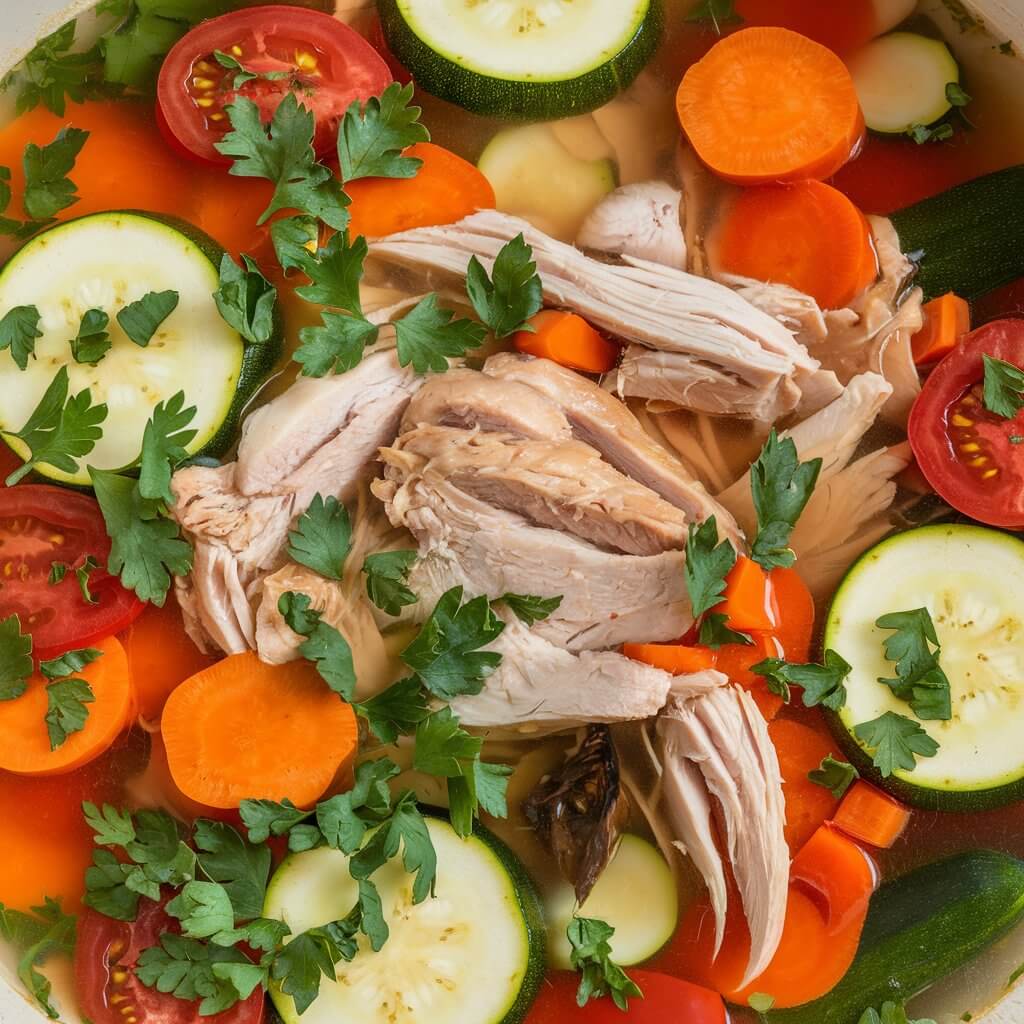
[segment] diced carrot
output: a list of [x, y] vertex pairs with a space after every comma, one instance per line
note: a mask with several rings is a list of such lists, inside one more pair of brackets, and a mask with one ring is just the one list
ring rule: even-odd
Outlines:
[[785, 28], [746, 28], [723, 39], [685, 73], [676, 97], [678, 116], [683, 129], [701, 160], [721, 178], [744, 185], [829, 178], [858, 151], [864, 136], [864, 122], [853, 81], [843, 61], [828, 48]]
[[831, 823], [852, 837], [875, 847], [887, 849], [894, 845], [909, 821], [911, 813], [908, 808], [863, 780], [854, 783], [845, 795]]
[[806, 663], [809, 659], [814, 634], [815, 604], [812, 595], [796, 568], [776, 568], [771, 571], [771, 594], [775, 625], [773, 632], [781, 643], [786, 659], [793, 662]]
[[710, 241], [722, 271], [760, 280], [785, 284], [814, 297], [824, 310], [845, 307], [877, 277], [877, 264], [870, 230], [864, 215], [839, 191], [816, 180], [744, 190], [734, 198]]
[[791, 883], [799, 885], [819, 897], [829, 931], [833, 933], [843, 931], [853, 922], [862, 922], [869, 901], [878, 881], [877, 869], [868, 853], [844, 835], [827, 824], [823, 824], [812, 835], [798, 852], [791, 863]]
[[253, 652], [228, 657], [177, 686], [165, 704], [161, 724], [170, 772], [178, 788], [189, 799], [216, 808], [233, 808], [246, 798], [289, 799], [299, 806], [311, 806], [356, 752], [357, 726], [352, 708], [331, 691], [309, 663], [301, 660], [275, 666], [262, 662]]
[[93, 760], [109, 748], [132, 719], [133, 705], [128, 664], [124, 649], [116, 638], [110, 637], [93, 644], [103, 655], [74, 675], [90, 684], [95, 700], [87, 705], [88, 715], [83, 729], [73, 733], [55, 750], [51, 750], [45, 717], [48, 710], [47, 679], [37, 673], [30, 678], [26, 692], [17, 699], [0, 703], [0, 769], [27, 775], [54, 775], [69, 772]]
[[678, 644], [648, 644], [628, 643], [623, 645], [622, 653], [627, 657], [640, 661], [676, 675], [691, 673], [713, 668], [715, 664], [715, 653], [706, 647], [689, 646]]
[[713, 610], [718, 613], [725, 613], [728, 617], [727, 625], [731, 629], [744, 632], [752, 630], [771, 631], [775, 626], [768, 575], [758, 563], [744, 555], [740, 555], [732, 569], [726, 577], [726, 586], [722, 603]]
[[148, 719], [158, 719], [167, 698], [176, 686], [214, 663], [219, 659], [201, 652], [184, 630], [180, 611], [173, 597], [162, 608], [149, 604], [141, 615], [120, 637], [125, 649], [138, 713]]
[[783, 705], [783, 699], [770, 691], [764, 678], [750, 671], [752, 666], [767, 658], [781, 658], [784, 654], [781, 644], [772, 633], [752, 632], [753, 645], [727, 644], [720, 647], [715, 654], [715, 667], [729, 677], [731, 681], [743, 687], [749, 691], [766, 721], [774, 719]]
[[965, 300], [951, 292], [927, 302], [922, 308], [924, 322], [922, 328], [911, 339], [914, 362], [919, 366], [933, 364], [955, 348], [961, 338], [971, 330], [970, 306]]
[[542, 310], [529, 321], [534, 331], [520, 331], [513, 336], [513, 344], [518, 351], [538, 357], [547, 358], [564, 366], [587, 373], [606, 373], [614, 367], [619, 357], [619, 348], [607, 339], [581, 317], [574, 313], [557, 310]]
[[367, 178], [350, 182], [345, 189], [351, 199], [349, 232], [354, 236], [378, 237], [416, 228], [452, 223], [480, 209], [492, 209], [496, 202], [494, 190], [487, 178], [472, 164], [448, 150], [431, 143], [417, 143], [406, 150], [405, 155], [422, 159], [423, 163], [415, 177], [407, 179]]
[[798, 851], [822, 824], [834, 814], [840, 803], [829, 790], [810, 781], [807, 773], [818, 768], [826, 756], [841, 757], [836, 747], [823, 733], [792, 720], [778, 718], [769, 724], [769, 734], [775, 747], [783, 782], [783, 792], [786, 808], [785, 838], [792, 853]]

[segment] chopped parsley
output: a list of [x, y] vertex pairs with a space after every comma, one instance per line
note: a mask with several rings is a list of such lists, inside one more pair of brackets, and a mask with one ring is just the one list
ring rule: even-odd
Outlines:
[[847, 694], [844, 681], [853, 669], [841, 656], [831, 649], [826, 649], [823, 665], [790, 663], [778, 658], [768, 658], [751, 667], [751, 671], [765, 678], [769, 689], [788, 703], [791, 699], [789, 684], [801, 686], [803, 704], [807, 707], [822, 705], [837, 712], [845, 705]]
[[736, 551], [728, 541], [718, 542], [718, 533], [716, 520], [713, 515], [700, 524], [689, 524], [686, 548], [686, 559], [685, 576], [694, 618], [699, 617], [721, 603], [726, 585], [726, 577], [736, 562]]
[[101, 309], [94, 308], [86, 311], [81, 318], [79, 329], [75, 338], [71, 339], [70, 344], [73, 358], [77, 363], [95, 366], [106, 354], [112, 346], [107, 328], [109, 324], [109, 315]]
[[448, 358], [461, 357], [468, 351], [479, 348], [485, 339], [487, 330], [480, 324], [465, 318], [455, 318], [453, 311], [439, 307], [437, 295], [432, 293], [423, 298], [410, 312], [394, 323], [396, 334], [399, 364], [403, 366], [411, 365], [416, 372], [423, 374], [428, 372], [443, 373], [448, 369]]
[[919, 124], [912, 124], [905, 133], [919, 146], [930, 142], [938, 142], [945, 141], [953, 137], [954, 133], [953, 126], [947, 122], [943, 122], [937, 125], [931, 126]]
[[366, 348], [376, 340], [380, 328], [361, 317], [324, 311], [321, 315], [321, 324], [301, 328], [299, 332], [300, 344], [293, 356], [294, 361], [301, 364], [303, 376], [322, 377], [329, 373], [340, 374], [352, 369], [360, 363]]
[[330, 579], [341, 580], [343, 566], [351, 547], [351, 525], [347, 509], [332, 495], [325, 499], [318, 492], [297, 522], [295, 529], [289, 532], [288, 555], [295, 561]]
[[567, 927], [567, 936], [571, 946], [570, 959], [571, 966], [581, 974], [577, 995], [577, 1004], [582, 1008], [592, 999], [609, 996], [620, 1010], [627, 1011], [629, 998], [642, 998], [642, 991], [611, 958], [611, 947], [609, 941], [614, 934], [614, 929], [602, 920], [574, 916]]
[[504, 603], [515, 616], [528, 627], [546, 619], [559, 608], [563, 600], [561, 595], [549, 598], [532, 595], [507, 593], [497, 600]]
[[69, 678], [50, 683], [46, 688], [48, 707], [45, 717], [51, 752], [62, 746], [71, 735], [84, 729], [89, 713], [87, 705], [95, 702], [95, 695], [90, 685], [84, 680], [76, 678]]
[[466, 278], [467, 293], [478, 316], [499, 340], [523, 330], [532, 330], [527, 321], [541, 309], [543, 304], [542, 284], [536, 268], [531, 247], [526, 244], [523, 235], [519, 234], [503, 246], [495, 259], [491, 277], [475, 255], [470, 258]]
[[704, 615], [701, 621], [698, 634], [699, 643], [712, 649], [717, 649], [724, 645], [734, 644], [753, 645], [753, 639], [748, 635], [729, 628], [727, 614], [711, 612]]
[[888, 710], [878, 718], [855, 726], [854, 734], [873, 755], [873, 762], [884, 777], [889, 777], [897, 770], [912, 771], [916, 766], [916, 756], [933, 757], [939, 749], [938, 743], [922, 729], [918, 723], [909, 718]]
[[12, 307], [0, 320], [0, 351], [9, 349], [14, 361], [22, 371], [26, 370], [29, 356], [34, 356], [35, 340], [42, 336], [43, 332], [39, 330], [40, 314], [38, 308], [32, 304]]
[[859, 777], [859, 773], [853, 765], [847, 762], [835, 759], [830, 755], [826, 755], [822, 760], [818, 768], [810, 771], [807, 776], [810, 781], [829, 790], [836, 799], [841, 798], [852, 784]]
[[40, 672], [44, 677], [52, 681], [73, 675], [101, 657], [104, 652], [95, 648], [84, 648], [68, 651], [56, 658], [42, 661], [39, 666]]
[[219, 287], [213, 294], [214, 301], [223, 320], [249, 342], [258, 345], [267, 343], [273, 337], [276, 325], [277, 290], [265, 277], [254, 260], [246, 254], [242, 255], [243, 266], [239, 267], [228, 253], [224, 253], [219, 268]]
[[173, 469], [188, 457], [187, 446], [197, 437], [197, 431], [188, 427], [196, 414], [196, 406], [184, 408], [185, 395], [183, 391], [179, 391], [165, 402], [157, 403], [144, 429], [140, 460], [140, 469], [138, 485], [140, 496], [148, 501], [162, 502], [169, 506], [174, 500], [170, 487]]
[[394, 743], [400, 735], [412, 735], [419, 724], [430, 714], [426, 692], [418, 677], [412, 676], [398, 681], [377, 695], [365, 701], [353, 704], [353, 709], [366, 720], [372, 733], [383, 743]]
[[359, 288], [365, 260], [368, 254], [368, 246], [364, 236], [358, 236], [350, 245], [347, 232], [336, 232], [325, 245], [317, 250], [315, 257], [307, 253], [307, 257], [300, 266], [310, 280], [310, 284], [297, 287], [295, 292], [306, 301], [344, 310], [362, 318]]
[[897, 678], [879, 678], [879, 682], [889, 687], [897, 698], [908, 702], [917, 717], [923, 720], [949, 720], [952, 716], [950, 686], [949, 681], [939, 664], [940, 648], [932, 619], [927, 609], [919, 608], [908, 611], [885, 614], [875, 621], [878, 628], [896, 631], [883, 641], [886, 659], [895, 663]]
[[879, 1010], [870, 1007], [864, 1011], [857, 1024], [937, 1024], [933, 1019], [924, 1019], [910, 1020], [907, 1016], [904, 1006], [900, 1003], [885, 1001]]
[[311, 608], [311, 598], [305, 594], [288, 591], [280, 595], [278, 609], [288, 626], [296, 633], [305, 638], [298, 649], [302, 656], [313, 663], [321, 677], [333, 691], [346, 701], [353, 700], [356, 684], [356, 677], [351, 647], [343, 635], [335, 628], [321, 619], [321, 612]]
[[27, 688], [27, 682], [33, 671], [33, 661], [31, 655], [33, 644], [31, 634], [21, 634], [20, 620], [17, 614], [13, 614], [0, 621], [0, 702], [16, 699], [24, 694]]
[[361, 572], [366, 575], [366, 593], [373, 604], [390, 615], [396, 616], [401, 613], [402, 608], [416, 603], [419, 597], [407, 587], [408, 576], [418, 554], [413, 550], [399, 550], [371, 554], [366, 557]]
[[25, 185], [22, 201], [25, 212], [30, 219], [41, 225], [52, 222], [55, 215], [78, 201], [77, 188], [68, 176], [73, 169], [77, 158], [89, 137], [89, 131], [66, 126], [58, 132], [53, 142], [41, 147], [32, 142], [26, 146], [23, 158]]
[[984, 376], [983, 401], [987, 410], [1004, 419], [1013, 419], [1024, 406], [1024, 370], [1010, 363], [983, 353]]
[[160, 292], [148, 292], [139, 299], [127, 305], [117, 313], [116, 319], [128, 338], [139, 347], [146, 347], [164, 322], [177, 307], [179, 302], [179, 293], [173, 289]]
[[431, 135], [419, 121], [421, 108], [409, 105], [413, 95], [413, 85], [393, 82], [380, 97], [370, 97], [362, 107], [356, 101], [348, 109], [339, 129], [337, 149], [342, 178], [345, 183], [364, 177], [413, 178], [422, 164], [419, 159], [404, 155], [403, 150], [416, 143], [428, 141]]

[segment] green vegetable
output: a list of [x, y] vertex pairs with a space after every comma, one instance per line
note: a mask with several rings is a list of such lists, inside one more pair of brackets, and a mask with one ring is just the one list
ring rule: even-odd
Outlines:
[[305, 272], [308, 264], [312, 261], [319, 235], [319, 225], [316, 219], [307, 215], [299, 215], [275, 220], [271, 225], [271, 236], [278, 262], [284, 271], [295, 269]]
[[365, 559], [362, 571], [367, 576], [366, 585], [367, 594], [373, 604], [390, 615], [396, 616], [400, 614], [402, 608], [416, 603], [418, 598], [406, 585], [411, 568], [417, 557], [416, 550], [400, 550], [371, 554]]
[[879, 628], [897, 630], [893, 635], [884, 639], [885, 658], [896, 663], [898, 678], [879, 678], [879, 682], [889, 687], [897, 698], [908, 701], [916, 716], [923, 720], [949, 720], [952, 716], [949, 681], [939, 664], [939, 644], [930, 614], [926, 608], [887, 614], [875, 621]]
[[301, 365], [303, 376], [322, 377], [329, 373], [344, 373], [358, 365], [362, 358], [366, 347], [376, 340], [379, 328], [363, 318], [330, 312], [321, 314], [322, 325], [302, 327], [299, 332], [300, 344], [292, 358]]
[[843, 682], [851, 672], [851, 666], [833, 650], [825, 649], [823, 665], [790, 663], [778, 658], [768, 658], [751, 667], [751, 671], [766, 678], [771, 692], [778, 694], [788, 703], [790, 699], [789, 685], [793, 684], [802, 687], [804, 707], [822, 706], [838, 711], [846, 703], [847, 693]]
[[398, 357], [401, 366], [412, 365], [417, 373], [444, 373], [448, 368], [448, 358], [464, 356], [466, 352], [481, 347], [486, 336], [486, 329], [481, 325], [468, 319], [456, 319], [452, 311], [439, 307], [437, 295], [432, 293], [423, 298], [412, 310], [395, 323]]
[[31, 142], [25, 148], [23, 160], [25, 175], [25, 188], [22, 201], [26, 214], [34, 221], [41, 223], [50, 222], [57, 213], [78, 201], [75, 184], [67, 177], [74, 168], [76, 159], [89, 137], [89, 132], [67, 126], [59, 131], [53, 142], [41, 147]]
[[82, 730], [85, 726], [89, 712], [86, 705], [95, 702], [95, 696], [91, 687], [85, 680], [70, 678], [48, 684], [46, 688], [48, 708], [45, 718], [51, 751], [58, 749], [73, 734]]
[[35, 339], [42, 337], [43, 332], [39, 330], [40, 315], [37, 306], [13, 306], [0, 320], [0, 350], [9, 349], [13, 359], [20, 369], [24, 371], [27, 367], [29, 356], [34, 356]]
[[196, 431], [188, 428], [196, 413], [196, 407], [183, 408], [185, 397], [183, 392], [179, 391], [165, 402], [158, 402], [144, 430], [140, 460], [139, 493], [143, 499], [173, 505], [174, 498], [170, 488], [171, 477], [175, 468], [188, 457], [188, 446], [196, 436]]
[[32, 907], [32, 915], [0, 905], [0, 938], [14, 946], [19, 955], [17, 973], [22, 983], [49, 1018], [58, 1020], [59, 1014], [50, 1001], [52, 990], [51, 982], [37, 969], [51, 954], [71, 955], [74, 951], [76, 936], [76, 917], [63, 912], [60, 901], [45, 896], [43, 906]]
[[288, 591], [282, 594], [278, 602], [278, 608], [290, 629], [306, 638], [298, 649], [301, 655], [315, 664], [318, 672], [330, 688], [346, 701], [353, 699], [356, 683], [356, 676], [351, 648], [347, 641], [337, 629], [321, 620], [321, 612], [310, 608], [311, 600], [307, 595]]
[[13, 614], [0, 621], [0, 702], [15, 699], [23, 695], [27, 688], [27, 682], [33, 671], [32, 648], [32, 638], [30, 634], [22, 634], [18, 614]]
[[620, 1010], [627, 1011], [629, 998], [642, 998], [642, 991], [611, 958], [611, 947], [608, 941], [614, 934], [614, 929], [601, 920], [574, 917], [567, 930], [567, 936], [572, 948], [570, 965], [582, 974], [577, 995], [578, 1006], [585, 1006], [591, 999], [609, 996]]
[[368, 248], [365, 238], [359, 236], [350, 244], [346, 232], [338, 232], [329, 239], [326, 245], [318, 249], [314, 258], [303, 247], [299, 247], [306, 255], [301, 264], [301, 269], [310, 279], [310, 284], [296, 288], [296, 293], [306, 301], [340, 309], [361, 317], [362, 311], [359, 289]]
[[317, 492], [306, 510], [298, 519], [295, 530], [289, 532], [288, 554], [295, 561], [330, 579], [341, 580], [343, 566], [351, 547], [351, 525], [347, 509], [333, 495], [325, 499]]
[[142, 298], [127, 305], [117, 315], [116, 319], [130, 340], [141, 347], [146, 347], [165, 320], [178, 307], [180, 295], [172, 289], [159, 292], [148, 292]]
[[728, 541], [722, 541], [719, 545], [716, 519], [713, 514], [700, 524], [689, 523], [686, 550], [686, 583], [694, 617], [697, 618], [716, 606], [721, 602], [726, 586], [725, 578], [736, 563], [736, 551]]
[[232, 79], [231, 88], [236, 91], [248, 82], [256, 80], [273, 81], [286, 79], [292, 76], [294, 72], [286, 71], [255, 72], [248, 69], [235, 57], [220, 50], [215, 50], [213, 55], [218, 64], [225, 68], [236, 72]]
[[[207, 878], [223, 887], [233, 908], [234, 916], [237, 920], [248, 921], [259, 917], [263, 906], [272, 857], [269, 848], [249, 842], [227, 823], [200, 819], [195, 822], [194, 841], [200, 870]], [[247, 939], [252, 943], [251, 933]]]
[[938, 750], [939, 744], [911, 719], [891, 711], [887, 711], [874, 720], [856, 725], [853, 730], [854, 734], [873, 754], [873, 762], [884, 778], [898, 770], [912, 771], [916, 765], [916, 756], [933, 757]]
[[244, 265], [241, 269], [226, 252], [222, 257], [219, 270], [220, 284], [213, 297], [219, 312], [224, 321], [250, 343], [260, 345], [270, 342], [277, 332], [277, 291], [263, 275], [255, 261], [243, 254], [242, 259]]
[[394, 743], [400, 735], [412, 735], [417, 727], [428, 715], [429, 711], [425, 690], [418, 677], [412, 676], [398, 681], [377, 695], [365, 701], [353, 704], [353, 709], [362, 717], [366, 719], [370, 729], [382, 743]]
[[715, 649], [727, 644], [753, 645], [753, 639], [745, 633], [734, 631], [727, 626], [728, 617], [725, 613], [706, 613], [700, 624], [698, 635], [699, 644]]
[[527, 321], [543, 307], [542, 286], [533, 257], [532, 249], [520, 233], [516, 238], [505, 244], [495, 259], [491, 278], [475, 255], [470, 258], [466, 278], [467, 292], [477, 314], [498, 340], [522, 330], [532, 330]]
[[95, 366], [108, 352], [112, 345], [108, 331], [109, 317], [105, 312], [99, 309], [89, 309], [83, 314], [77, 335], [70, 342], [73, 357], [76, 362]]
[[1005, 419], [1013, 419], [1024, 405], [1024, 371], [1012, 364], [983, 353], [984, 375], [984, 385], [983, 398], [985, 407], [991, 412]]
[[201, 881], [190, 881], [185, 884], [181, 890], [166, 906], [167, 912], [181, 922], [182, 934], [189, 938], [206, 939], [234, 930], [234, 911], [226, 891], [222, 886], [216, 883]]
[[103, 652], [95, 648], [85, 648], [65, 652], [57, 658], [41, 661], [39, 667], [40, 672], [43, 676], [52, 681], [73, 675], [102, 656]]
[[343, 182], [366, 177], [379, 177], [403, 179], [414, 177], [422, 163], [419, 159], [403, 155], [403, 150], [416, 143], [428, 141], [431, 135], [420, 122], [421, 108], [409, 105], [413, 95], [413, 85], [393, 82], [380, 97], [371, 97], [360, 110], [357, 101], [349, 108], [339, 128], [338, 141], [338, 155]]
[[529, 627], [540, 621], [545, 620], [559, 608], [563, 599], [561, 595], [549, 598], [545, 598], [533, 595], [525, 595], [510, 593], [506, 593], [498, 600], [506, 605], [520, 621]]
[[835, 759], [830, 755], [826, 755], [821, 762], [819, 768], [808, 771], [808, 780], [829, 790], [837, 800], [841, 798], [853, 782], [859, 777], [859, 773], [855, 767], [847, 762]]
[[858, 1024], [937, 1024], [934, 1020], [921, 1018], [913, 1021], [909, 1020], [903, 1005], [889, 1001], [885, 1001], [878, 1012], [873, 1007], [864, 1011]]

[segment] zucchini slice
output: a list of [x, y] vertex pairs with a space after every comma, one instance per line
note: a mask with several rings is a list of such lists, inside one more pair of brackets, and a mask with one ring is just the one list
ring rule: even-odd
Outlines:
[[[826, 623], [824, 641], [851, 664], [846, 704], [831, 720], [837, 736], [860, 771], [905, 802], [928, 809], [969, 811], [998, 806], [1024, 796], [1024, 645], [1024, 542], [1009, 534], [969, 525], [930, 525], [893, 536], [867, 552], [850, 570], [835, 595]], [[894, 676], [894, 666], [884, 658], [883, 640], [893, 634], [874, 625], [880, 615], [922, 607], [929, 609], [940, 644], [940, 664], [950, 682], [952, 717], [949, 721], [920, 721], [920, 726], [940, 744], [936, 756], [917, 758], [916, 768], [883, 779], [854, 735], [854, 727], [890, 711], [913, 718], [913, 711], [877, 678]]]
[[946, 91], [948, 83], [959, 84], [961, 71], [945, 41], [907, 32], [894, 32], [871, 41], [851, 57], [848, 64], [868, 128], [880, 133], [903, 134], [916, 125], [927, 126], [943, 118], [952, 107]]
[[424, 90], [479, 114], [519, 119], [546, 120], [595, 110], [628, 86], [651, 58], [661, 38], [662, 20], [661, 0], [409, 0], [380, 0], [378, 7], [388, 46]]
[[[539, 898], [522, 865], [502, 842], [481, 826], [466, 840], [460, 839], [447, 820], [429, 816], [426, 822], [439, 860], [435, 896], [415, 906], [411, 900], [411, 882], [398, 857], [374, 873], [391, 936], [378, 953], [364, 944], [351, 963], [339, 962], [336, 982], [324, 981], [315, 1002], [299, 1017], [291, 997], [272, 987], [270, 995], [285, 1024], [387, 1024], [399, 1020], [428, 1021], [432, 1024], [518, 1024], [523, 1020], [544, 975], [544, 943]], [[357, 887], [348, 870], [348, 856], [325, 847], [289, 856], [276, 871], [267, 890], [263, 916], [284, 920], [295, 934], [346, 916], [357, 900]]]
[[[0, 316], [15, 306], [35, 305], [40, 313], [39, 336], [26, 370], [20, 372], [9, 351], [0, 352], [0, 431], [20, 431], [61, 365], [68, 367], [71, 395], [89, 387], [94, 403], [105, 402], [109, 409], [100, 441], [73, 474], [42, 465], [37, 471], [60, 483], [89, 486], [86, 463], [105, 470], [128, 467], [139, 455], [145, 425], [155, 405], [181, 391], [197, 411], [190, 427], [198, 432], [188, 448], [190, 454], [218, 454], [229, 446], [241, 409], [269, 373], [280, 351], [281, 331], [265, 346], [249, 345], [220, 317], [212, 296], [219, 284], [219, 264], [223, 251], [212, 240], [189, 225], [136, 212], [117, 211], [94, 214], [58, 225], [34, 238], [13, 256], [0, 274]], [[177, 291], [179, 303], [144, 348], [131, 341], [118, 324], [116, 313], [148, 292]], [[83, 313], [95, 308], [108, 314], [111, 348], [95, 366], [74, 361], [69, 340], [76, 336]], [[5, 440], [20, 457], [28, 458], [28, 449], [17, 439], [5, 434]]]
[[546, 901], [549, 955], [554, 967], [570, 969], [570, 947], [566, 932], [573, 915], [603, 920], [616, 930], [610, 941], [614, 960], [622, 966], [630, 966], [651, 958], [669, 941], [676, 929], [678, 918], [678, 894], [672, 872], [659, 851], [649, 842], [633, 834], [625, 834], [614, 857], [598, 880], [583, 906], [577, 908], [572, 887], [561, 883]]

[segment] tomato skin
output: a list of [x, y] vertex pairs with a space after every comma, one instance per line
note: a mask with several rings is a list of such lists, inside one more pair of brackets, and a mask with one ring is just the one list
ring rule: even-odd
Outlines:
[[[358, 32], [329, 14], [279, 5], [271, 5], [231, 12], [201, 23], [184, 36], [169, 52], [161, 68], [157, 89], [160, 128], [178, 152], [185, 152], [206, 163], [229, 165], [233, 160], [220, 154], [214, 145], [230, 127], [223, 109], [240, 95], [256, 103], [266, 124], [287, 92], [294, 91], [301, 104], [312, 110], [316, 120], [315, 148], [322, 155], [335, 146], [337, 124], [353, 100], [364, 100], [381, 93], [394, 78], [382, 56]], [[289, 71], [289, 77], [277, 80], [254, 79], [233, 89], [234, 71], [221, 68], [213, 58], [214, 50], [237, 55], [246, 68], [258, 72]], [[297, 44], [320, 58], [313, 70], [296, 63]], [[213, 99], [205, 114], [195, 101]], [[199, 82], [204, 83], [199, 95], [192, 94]], [[279, 53], [270, 52], [277, 41]]]
[[625, 1021], [631, 1024], [727, 1024], [728, 1019], [721, 995], [702, 987], [661, 973], [629, 969], [629, 975], [643, 991], [644, 999], [630, 999], [627, 1013], [619, 1010], [610, 998], [591, 1000], [583, 1009], [576, 1004], [576, 993], [579, 983], [579, 975], [567, 972], [553, 972], [547, 977], [527, 1018], [526, 1024], [620, 1024]]
[[[135, 922], [116, 921], [88, 908], [79, 919], [74, 961], [74, 984], [79, 1009], [83, 1017], [93, 1024], [125, 1024], [124, 1006], [132, 1006], [131, 1015], [138, 1024], [192, 1024], [200, 1020], [218, 1024], [262, 1024], [265, 1000], [262, 989], [258, 987], [248, 998], [226, 1011], [207, 1017], [199, 1017], [197, 1003], [179, 999], [143, 985], [133, 971], [143, 950], [158, 945], [161, 933], [181, 931], [177, 921], [164, 912], [163, 905], [172, 894], [169, 890], [161, 904], [142, 897], [139, 902], [139, 912]], [[111, 1006], [111, 997], [118, 1000]]]
[[[21, 484], [0, 490], [0, 571], [4, 584], [0, 591], [0, 619], [18, 613], [23, 630], [33, 635], [33, 655], [43, 660], [72, 649], [79, 648], [124, 629], [140, 614], [145, 605], [102, 567], [90, 574], [90, 587], [98, 602], [89, 605], [82, 597], [74, 571], [91, 555], [105, 567], [112, 546], [97, 502], [85, 494], [48, 485]], [[63, 562], [70, 567], [63, 581], [52, 586], [47, 579], [53, 561]]]
[[1024, 410], [1012, 419], [1003, 419], [985, 410], [981, 400], [981, 384], [984, 376], [983, 355], [988, 355], [1024, 368], [1024, 319], [1007, 319], [991, 322], [967, 335], [931, 372], [913, 406], [908, 423], [909, 440], [921, 472], [937, 493], [952, 507], [981, 523], [1011, 529], [1024, 529], [1024, 444], [1011, 438], [1024, 436]]

